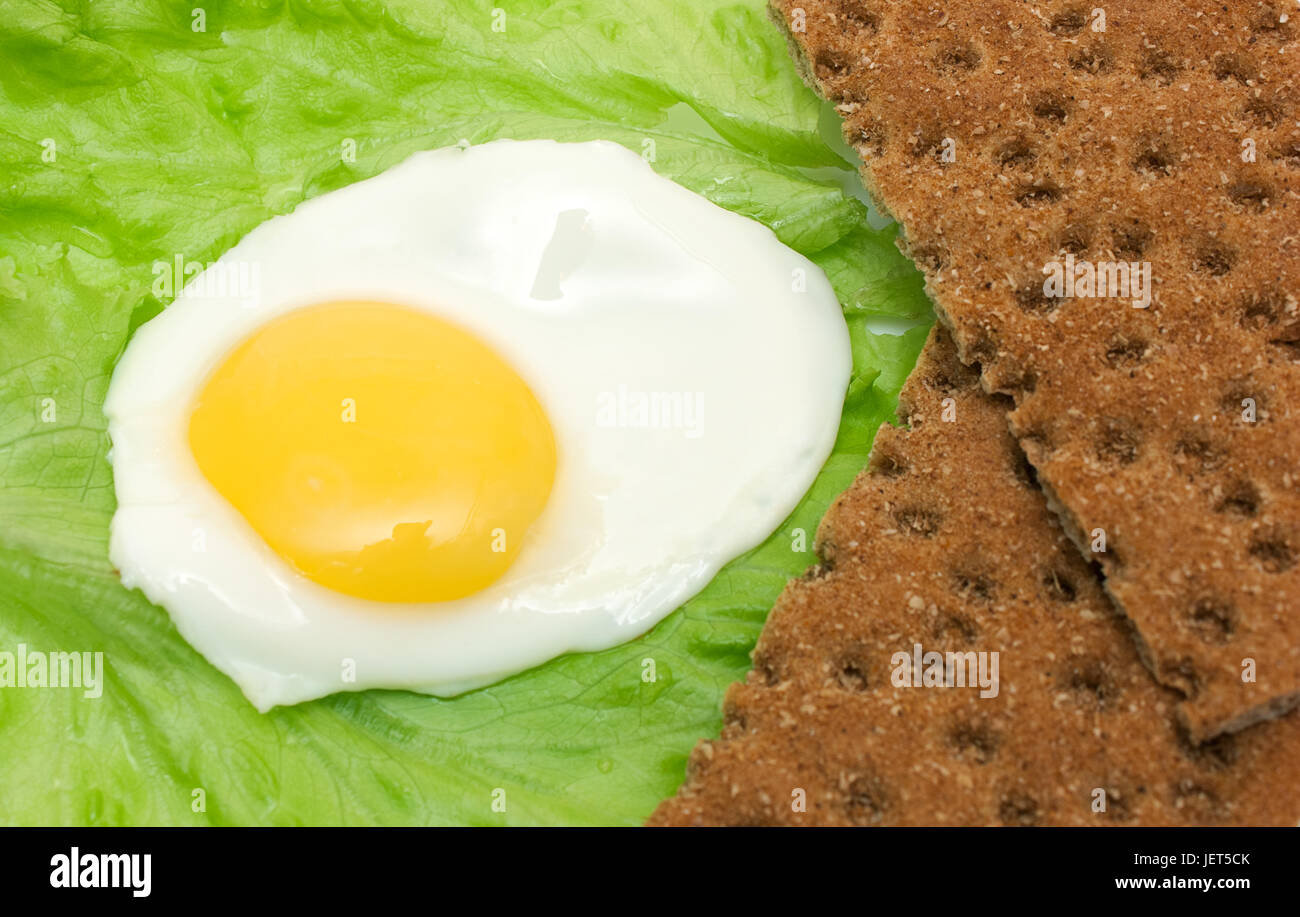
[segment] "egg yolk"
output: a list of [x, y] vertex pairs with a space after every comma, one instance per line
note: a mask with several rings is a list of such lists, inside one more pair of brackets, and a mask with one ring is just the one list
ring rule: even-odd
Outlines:
[[545, 507], [554, 479], [557, 451], [548, 418], [527, 385], [501, 357], [471, 333], [427, 313], [384, 303], [342, 302], [300, 309], [267, 323], [230, 353], [206, 381], [194, 404], [188, 432], [191, 450], [202, 473], [279, 555], [312, 581], [349, 595], [386, 602], [428, 602], [462, 598], [498, 580], [516, 558], [527, 531]]

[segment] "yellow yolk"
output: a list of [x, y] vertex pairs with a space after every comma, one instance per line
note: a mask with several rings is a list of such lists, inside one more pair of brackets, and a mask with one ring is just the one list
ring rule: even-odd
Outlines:
[[277, 553], [314, 582], [349, 595], [388, 602], [423, 602], [455, 599], [476, 592], [498, 579], [515, 559], [525, 533], [544, 508], [554, 481], [556, 454], [551, 425], [527, 384], [488, 346], [461, 328], [414, 309], [368, 302], [342, 302], [295, 311], [264, 325], [234, 350], [207, 380], [195, 403], [189, 427], [190, 448], [203, 474]]

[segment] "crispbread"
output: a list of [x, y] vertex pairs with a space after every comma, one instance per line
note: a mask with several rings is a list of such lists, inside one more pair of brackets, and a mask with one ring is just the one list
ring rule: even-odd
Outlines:
[[[819, 529], [820, 567], [787, 587], [764, 628], [747, 681], [728, 690], [722, 738], [700, 744], [691, 756], [687, 783], [650, 818], [651, 825], [742, 824], [1036, 824], [1071, 825], [1295, 824], [1300, 817], [1300, 712], [1195, 746], [1173, 716], [1177, 694], [1156, 684], [1139, 659], [1124, 620], [1105, 597], [1093, 569], [1070, 544], [1048, 508], [1003, 420], [1007, 400], [981, 392], [975, 372], [961, 365], [946, 332], [935, 330], [902, 394], [899, 412], [912, 429], [881, 428], [869, 468], [832, 507]], [[911, 654], [918, 643], [928, 652], [999, 652], [998, 696], [982, 698], [977, 688], [893, 686], [894, 653]]]
[[[985, 388], [1012, 396], [1011, 426], [1070, 536], [1101, 563], [1109, 593], [1135, 624], [1140, 650], [1158, 679], [1185, 694], [1179, 715], [1199, 741], [1293, 707], [1300, 695], [1300, 279], [1300, 10], [1278, 0], [1120, 0], [1106, 4], [996, 0], [774, 0], [773, 7], [811, 84], [839, 106], [847, 137], [863, 155], [867, 187], [901, 224], [906, 248], [926, 273], [928, 290], [967, 363], [979, 363]], [[1043, 295], [1044, 266], [1069, 255], [1091, 262], [1151, 263], [1155, 289], [1149, 308], [1134, 308], [1129, 298], [1056, 298]]]

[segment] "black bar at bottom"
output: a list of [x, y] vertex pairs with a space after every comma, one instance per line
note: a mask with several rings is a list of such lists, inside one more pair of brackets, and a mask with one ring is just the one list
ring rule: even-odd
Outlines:
[[641, 906], [660, 914], [700, 906], [703, 891], [714, 908], [756, 898], [773, 905], [774, 883], [810, 904], [848, 895], [870, 909], [891, 898], [919, 906], [973, 902], [1043, 902], [1047, 890], [1059, 904], [1104, 899], [1187, 901], [1188, 895], [1221, 905], [1295, 890], [1299, 834], [1293, 829], [1064, 829], [652, 830], [574, 829], [463, 830], [430, 828], [164, 829], [0, 828], [0, 858], [6, 904], [33, 897], [128, 904], [143, 900], [264, 905], [275, 901], [335, 907], [350, 899], [375, 903], [404, 892], [429, 905], [481, 895], [495, 907], [517, 894], [534, 906], [574, 899], [599, 907]]

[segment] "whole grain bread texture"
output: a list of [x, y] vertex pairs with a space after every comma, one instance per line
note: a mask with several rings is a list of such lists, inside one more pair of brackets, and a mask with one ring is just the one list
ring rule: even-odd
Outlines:
[[[763, 630], [747, 680], [728, 689], [722, 738], [700, 743], [690, 757], [687, 782], [649, 819], [651, 825], [1295, 825], [1300, 819], [1300, 711], [1197, 745], [1176, 716], [1178, 693], [1157, 684], [1140, 660], [1127, 621], [1104, 595], [1097, 574], [1061, 530], [1004, 420], [1009, 400], [982, 392], [976, 372], [962, 364], [946, 332], [936, 327], [902, 393], [898, 415], [909, 428], [881, 427], [867, 471], [831, 506], [818, 531], [820, 566], [785, 589]], [[935, 660], [942, 653], [944, 675], [925, 684]]]
[[1140, 653], [1158, 679], [1183, 694], [1179, 716], [1198, 742], [1289, 710], [1300, 700], [1300, 11], [1283, 0], [1119, 0], [1105, 4], [1003, 0], [775, 0], [770, 7], [810, 85], [837, 105], [848, 141], [862, 154], [867, 189], [901, 225], [903, 247], [925, 272], [928, 291], [964, 362], [979, 365], [985, 390], [1008, 395], [1009, 423], [1068, 534], [1104, 570], [1106, 590], [1134, 624]]

